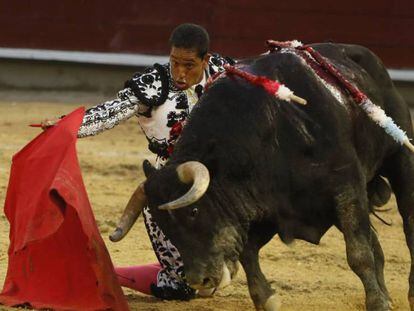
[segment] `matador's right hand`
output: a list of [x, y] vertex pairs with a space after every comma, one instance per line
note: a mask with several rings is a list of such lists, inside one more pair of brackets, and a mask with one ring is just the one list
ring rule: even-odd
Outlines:
[[46, 129], [51, 127], [55, 125], [56, 125], [59, 120], [60, 119], [54, 119], [52, 120], [48, 119], [44, 119], [46, 120], [42, 120], [40, 124], [42, 129], [42, 130], [46, 130]]

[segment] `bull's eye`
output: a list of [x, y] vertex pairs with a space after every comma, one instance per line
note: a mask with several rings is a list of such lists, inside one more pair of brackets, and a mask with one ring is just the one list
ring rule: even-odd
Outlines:
[[193, 208], [191, 212], [191, 217], [193, 217], [193, 218], [197, 216], [198, 212], [198, 209], [197, 208]]

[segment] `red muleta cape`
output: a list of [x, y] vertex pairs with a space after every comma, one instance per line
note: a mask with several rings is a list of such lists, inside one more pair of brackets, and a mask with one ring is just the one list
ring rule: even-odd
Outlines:
[[4, 210], [10, 224], [10, 239], [8, 271], [0, 298], [0, 303], [10, 306], [29, 304], [35, 308], [51, 308], [57, 310], [128, 310], [128, 306], [116, 277], [111, 259], [98, 230], [83, 182], [76, 152], [77, 133], [84, 115], [84, 108], [79, 108], [64, 118], [56, 125], [43, 132], [13, 157], [11, 172]]

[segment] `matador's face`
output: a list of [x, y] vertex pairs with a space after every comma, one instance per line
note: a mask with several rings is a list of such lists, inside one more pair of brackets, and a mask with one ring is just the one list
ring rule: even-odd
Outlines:
[[170, 53], [170, 59], [171, 71], [172, 77], [177, 88], [184, 90], [198, 83], [202, 80], [204, 71], [207, 68], [210, 55], [206, 54], [204, 58], [200, 58], [200, 57], [196, 51], [192, 49], [180, 48], [172, 46]]

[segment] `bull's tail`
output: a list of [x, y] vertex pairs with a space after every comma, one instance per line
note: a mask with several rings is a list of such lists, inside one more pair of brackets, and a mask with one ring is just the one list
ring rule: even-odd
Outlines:
[[384, 209], [378, 208], [385, 205], [389, 200], [391, 196], [392, 192], [391, 188], [388, 182], [381, 176], [377, 175], [368, 183], [367, 187], [367, 191], [369, 203], [370, 212], [378, 219], [383, 223], [389, 226], [393, 223], [385, 220], [376, 213], [380, 212], [385, 212], [390, 210], [390, 208]]

